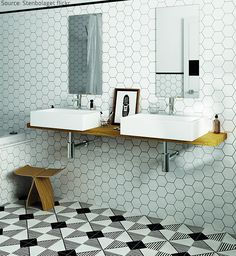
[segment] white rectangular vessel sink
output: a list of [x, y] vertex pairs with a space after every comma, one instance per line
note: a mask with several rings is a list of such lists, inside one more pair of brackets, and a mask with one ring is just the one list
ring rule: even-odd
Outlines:
[[148, 114], [144, 114], [140, 113], [135, 115], [124, 117], [121, 118], [121, 127], [120, 131], [122, 135], [126, 135], [135, 136], [155, 138], [172, 140], [193, 141], [207, 133], [209, 130], [209, 122], [207, 119], [195, 116], [166, 115]]
[[84, 131], [90, 129], [95, 128], [100, 126], [100, 112], [98, 111], [83, 110], [71, 109], [61, 109], [54, 108], [50, 109], [31, 111], [30, 116], [30, 125], [40, 127], [53, 128], [69, 130], [73, 130]]

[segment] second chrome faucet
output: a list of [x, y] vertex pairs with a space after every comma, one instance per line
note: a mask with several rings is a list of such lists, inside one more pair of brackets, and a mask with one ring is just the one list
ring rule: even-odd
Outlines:
[[175, 98], [174, 97], [170, 97], [169, 100], [169, 105], [168, 103], [169, 110], [168, 114], [171, 115], [175, 114], [174, 113], [174, 104]]

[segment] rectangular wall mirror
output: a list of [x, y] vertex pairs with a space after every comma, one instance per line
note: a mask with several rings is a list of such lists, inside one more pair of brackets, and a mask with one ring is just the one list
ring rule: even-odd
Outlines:
[[77, 15], [69, 17], [69, 81], [69, 94], [85, 94], [102, 95], [102, 14], [86, 14], [84, 15]]
[[187, 6], [183, 6], [160, 8], [156, 8], [156, 95], [159, 97], [174, 97], [195, 98], [199, 97], [199, 28], [199, 5], [189, 5]]

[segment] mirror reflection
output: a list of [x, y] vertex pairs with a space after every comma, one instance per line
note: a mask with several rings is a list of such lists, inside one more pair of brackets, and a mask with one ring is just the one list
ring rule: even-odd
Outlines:
[[85, 15], [77, 15], [69, 17], [69, 85], [69, 94], [85, 94], [102, 95], [102, 14], [87, 14]]
[[194, 98], [199, 97], [199, 5], [188, 5], [186, 6], [182, 6], [163, 8], [157, 8], [156, 11], [156, 95], [160, 97], [179, 97]]

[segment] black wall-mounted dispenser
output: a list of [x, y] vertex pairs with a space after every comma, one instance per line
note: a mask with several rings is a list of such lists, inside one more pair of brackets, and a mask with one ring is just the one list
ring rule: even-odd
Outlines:
[[189, 76], [199, 76], [199, 60], [189, 60]]

